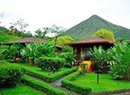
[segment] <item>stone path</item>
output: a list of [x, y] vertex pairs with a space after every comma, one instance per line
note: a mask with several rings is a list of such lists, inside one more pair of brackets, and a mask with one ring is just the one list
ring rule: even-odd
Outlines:
[[[62, 79], [66, 78], [64, 77], [68, 77], [67, 76], [68, 75], [64, 76], [51, 83], [47, 83], [49, 84], [64, 91], [65, 93], [65, 95], [82, 95], [78, 93], [77, 93], [73, 91], [71, 91], [61, 86], [63, 85], [61, 83]], [[113, 94], [110, 94], [106, 93], [108, 94], [104, 93], [105, 94], [101, 93], [92, 93], [89, 95], [130, 95], [130, 91], [126, 91], [122, 92]], [[41, 80], [41, 79], [34, 77], [29, 75], [29, 76], [39, 80]], [[42, 81], [43, 81], [43, 80], [42, 79]], [[45, 81], [44, 80], [44, 82], [45, 82]]]
[[[71, 91], [63, 87], [62, 87], [62, 84], [61, 84], [62, 79], [63, 79], [68, 76], [68, 75], [66, 75], [58, 79], [57, 80], [51, 83], [52, 85], [56, 86], [58, 88], [66, 92], [65, 93], [66, 95], [82, 95], [73, 91]], [[72, 74], [72, 73], [71, 73]], [[70, 75], [70, 74], [69, 75]]]

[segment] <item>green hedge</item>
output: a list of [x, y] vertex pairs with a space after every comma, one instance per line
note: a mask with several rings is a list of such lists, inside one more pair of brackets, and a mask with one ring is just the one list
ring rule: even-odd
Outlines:
[[17, 85], [15, 84], [19, 84], [17, 83], [21, 82], [21, 77], [23, 73], [23, 72], [20, 66], [15, 64], [4, 64], [0, 65], [0, 87], [12, 87]]
[[41, 57], [35, 60], [35, 64], [43, 70], [46, 71], [51, 71], [49, 72], [53, 71], [52, 72], [56, 71], [60, 68], [63, 67], [64, 61], [64, 59], [59, 57]]
[[65, 95], [64, 91], [61, 90], [56, 88], [57, 87], [54, 87], [42, 81], [34, 79], [26, 75], [24, 75], [23, 79], [22, 77], [23, 82], [31, 86], [32, 87], [33, 87], [41, 91], [45, 91], [44, 92], [48, 94], [46, 95]]
[[[41, 70], [41, 71], [35, 70], [34, 69], [31, 69], [27, 67], [23, 67], [25, 69], [25, 72], [30, 75], [41, 79], [48, 82], [52, 82], [59, 78], [65, 75], [69, 74], [77, 70], [77, 67], [73, 67], [73, 68], [66, 68], [66, 69], [64, 69], [62, 68], [60, 69], [56, 72], [55, 73], [52, 73], [49, 75], [49, 73]], [[41, 72], [42, 71], [42, 72]]]
[[87, 95], [91, 93], [91, 88], [87, 87], [82, 87], [79, 85], [73, 83], [72, 81], [78, 77], [81, 73], [82, 72], [78, 71], [70, 75], [64, 79], [62, 81], [62, 86], [67, 88], [68, 89], [73, 90], [71, 91], [75, 91], [82, 94], [83, 95]]

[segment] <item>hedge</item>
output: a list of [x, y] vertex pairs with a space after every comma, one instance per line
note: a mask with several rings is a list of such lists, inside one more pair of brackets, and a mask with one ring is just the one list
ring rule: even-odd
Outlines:
[[49, 75], [48, 73], [47, 75], [48, 72], [43, 71], [45, 72], [38, 71], [31, 69], [26, 68], [28, 67], [24, 67], [26, 74], [36, 77], [48, 82], [52, 82], [63, 76], [71, 73], [77, 70], [77, 67], [70, 68], [66, 70], [64, 70], [58, 71], [53, 74], [53, 73]]
[[63, 67], [64, 61], [64, 59], [59, 57], [41, 57], [37, 59], [36, 58], [35, 63], [36, 65], [43, 70], [48, 71], [52, 71], [52, 72], [56, 71], [62, 67]]
[[0, 87], [11, 87], [16, 86], [20, 81], [21, 83], [21, 78], [23, 74], [23, 70], [22, 69], [19, 65], [13, 64], [6, 64], [8, 63], [0, 65]]
[[91, 88], [87, 87], [83, 87], [79, 85], [73, 83], [72, 81], [78, 77], [81, 73], [81, 71], [78, 71], [70, 75], [61, 81], [62, 82], [62, 86], [65, 87], [66, 87], [66, 88], [79, 93], [83, 95], [87, 95], [91, 93]]
[[30, 86], [35, 88], [48, 94], [49, 95], [65, 95], [64, 91], [60, 90], [61, 89], [57, 89], [57, 88], [50, 85], [43, 81], [37, 80], [26, 75], [24, 75], [24, 77], [22, 79], [25, 84], [30, 85]]

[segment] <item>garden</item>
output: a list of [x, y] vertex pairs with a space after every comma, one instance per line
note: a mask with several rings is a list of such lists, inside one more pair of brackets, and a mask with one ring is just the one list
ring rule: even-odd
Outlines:
[[[2, 49], [0, 56], [0, 94], [3, 95], [36, 95], [34, 94], [41, 95], [87, 95], [91, 93], [93, 94], [100, 93], [108, 93], [106, 94], [120, 93], [126, 91], [130, 91], [130, 57], [129, 59], [130, 53], [130, 44], [126, 42], [123, 42], [117, 43], [112, 47], [106, 50], [104, 50], [101, 46], [99, 47], [95, 47], [89, 51], [92, 57], [94, 62], [93, 65], [93, 72], [91, 72], [83, 74], [82, 70], [78, 70], [78, 66], [74, 66], [74, 59], [73, 52], [72, 48], [68, 47], [63, 47], [62, 51], [58, 52], [51, 41], [48, 41], [48, 43], [31, 43], [25, 44], [25, 46], [22, 45], [17, 43], [12, 45], [8, 48], [7, 46], [3, 46]], [[59, 87], [53, 84], [53, 82], [58, 81], [56, 80], [61, 79], [61, 86]]]
[[82, 94], [97, 93], [98, 93], [102, 95], [118, 93], [122, 93], [126, 91], [130, 92], [130, 77], [129, 79], [130, 74], [129, 71], [130, 65], [129, 61], [130, 63], [129, 55], [130, 57], [130, 46], [128, 43], [124, 42], [120, 43], [117, 43], [111, 48], [107, 50], [105, 50], [101, 47], [94, 47], [92, 51], [90, 52], [94, 60], [94, 64], [96, 67], [95, 71], [91, 73], [85, 73], [85, 75], [82, 71], [76, 72], [72, 75], [69, 76], [62, 80], [62, 82], [63, 86], [67, 88]]

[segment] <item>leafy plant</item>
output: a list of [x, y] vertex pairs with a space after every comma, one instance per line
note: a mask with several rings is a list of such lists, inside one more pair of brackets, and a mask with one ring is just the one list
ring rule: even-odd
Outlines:
[[91, 54], [93, 58], [95, 67], [95, 69], [101, 71], [103, 73], [108, 73], [109, 67], [109, 62], [107, 62], [107, 57], [106, 59], [107, 54], [106, 50], [104, 50], [101, 46], [98, 48], [94, 47], [92, 51], [91, 49]]
[[64, 52], [60, 54], [60, 57], [65, 60], [64, 65], [64, 66], [68, 67], [72, 67], [74, 61], [74, 57], [72, 52]]
[[54, 55], [53, 52], [54, 49], [51, 43], [49, 42], [47, 43], [32, 43], [26, 44], [26, 47], [25, 48], [21, 50], [21, 54], [24, 60], [28, 61], [26, 62], [32, 61], [31, 64], [33, 64], [35, 59], [40, 57], [44, 55], [45, 56], [50, 56]]
[[16, 86], [16, 84], [17, 84], [21, 81], [21, 77], [23, 73], [22, 69], [20, 69], [22, 68], [17, 65], [11, 64], [2, 64], [0, 67], [0, 87], [9, 87]]
[[57, 70], [61, 67], [63, 67], [64, 61], [64, 59], [58, 57], [52, 58], [54, 57], [44, 57], [46, 56], [42, 57], [39, 58], [35, 61], [38, 67], [39, 67], [43, 70], [51, 72], [49, 71], [52, 71], [53, 72]]
[[10, 46], [10, 48], [3, 50], [2, 53], [4, 57], [4, 58], [9, 59], [15, 61], [16, 61], [16, 58], [20, 56], [20, 49], [23, 47], [19, 44], [14, 44]]
[[111, 64], [111, 72], [110, 72], [114, 79], [125, 79], [130, 80], [130, 72], [129, 74], [130, 70], [130, 57], [129, 59], [130, 53], [130, 45], [127, 43], [126, 43], [122, 42], [124, 43], [119, 43], [115, 45], [116, 46], [112, 48], [111, 51], [113, 53], [113, 57], [112, 58], [114, 59], [112, 59], [114, 62], [114, 64]]

